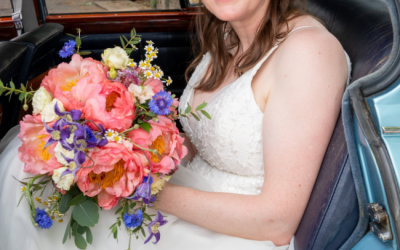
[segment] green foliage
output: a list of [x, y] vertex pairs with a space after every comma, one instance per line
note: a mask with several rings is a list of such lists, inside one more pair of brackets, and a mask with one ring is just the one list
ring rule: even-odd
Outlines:
[[152, 127], [149, 123], [145, 122], [141, 123], [139, 123], [139, 126], [147, 132], [149, 132]]
[[81, 226], [85, 227], [85, 226], [89, 227], [93, 227], [98, 223], [99, 217], [99, 212], [98, 207], [94, 201], [93, 203], [93, 201], [89, 199], [84, 201], [84, 202], [77, 205], [73, 208], [72, 215], [74, 220]]
[[[140, 36], [141, 35], [137, 35], [135, 29], [133, 28], [130, 33], [130, 39], [128, 40], [124, 35], [120, 37], [120, 41], [123, 49], [125, 50], [129, 57], [133, 51], [137, 50], [136, 46], [135, 45], [139, 43], [141, 39]], [[128, 48], [129, 44], [131, 48]]]
[[211, 119], [211, 116], [204, 110], [203, 110], [207, 105], [209, 103], [203, 102], [203, 103], [196, 107], [195, 111], [192, 111], [192, 107], [188, 103], [187, 107], [184, 112], [180, 111], [180, 115], [179, 116], [185, 117], [187, 118], [189, 113], [190, 114], [197, 120], [200, 121], [201, 117], [199, 113], [197, 112], [200, 111], [206, 118]]
[[4, 92], [8, 92], [4, 95], [7, 96], [9, 96], [11, 100], [12, 94], [17, 95], [19, 99], [21, 102], [24, 101], [24, 108], [26, 111], [27, 107], [27, 103], [31, 101], [34, 95], [35, 91], [31, 90], [32, 91], [27, 91], [27, 87], [23, 84], [21, 82], [21, 85], [19, 89], [16, 88], [14, 82], [11, 80], [9, 84], [9, 87], [0, 80], [0, 97]]

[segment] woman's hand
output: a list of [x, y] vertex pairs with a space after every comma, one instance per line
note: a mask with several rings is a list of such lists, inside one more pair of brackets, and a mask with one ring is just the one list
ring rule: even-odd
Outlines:
[[197, 150], [185, 133], [180, 133], [180, 136], [184, 138], [185, 139], [183, 145], [187, 147], [188, 151], [187, 155], [181, 160], [186, 161], [192, 161], [192, 160], [197, 153]]

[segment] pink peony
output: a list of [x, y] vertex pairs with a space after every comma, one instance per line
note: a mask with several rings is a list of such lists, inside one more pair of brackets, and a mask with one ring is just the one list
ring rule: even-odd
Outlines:
[[47, 76], [43, 80], [41, 86], [44, 86], [49, 93], [55, 98], [59, 99], [63, 103], [66, 110], [68, 111], [72, 109], [79, 109], [79, 106], [76, 106], [76, 101], [80, 102], [84, 101], [71, 93], [82, 78], [91, 77], [91, 81], [95, 83], [101, 83], [107, 81], [106, 71], [101, 62], [88, 58], [83, 59], [80, 55], [73, 55], [70, 63], [62, 63], [55, 69], [50, 70]]
[[120, 132], [129, 128], [132, 124], [135, 114], [134, 115], [135, 108], [133, 99], [131, 95], [127, 90], [125, 86], [118, 82], [110, 82], [103, 85], [99, 95], [94, 95], [88, 100], [86, 102], [85, 106], [82, 110], [84, 117], [93, 121], [96, 123], [100, 123], [107, 128], [111, 128]]
[[[133, 193], [137, 186], [141, 184], [146, 170], [148, 167], [148, 163], [141, 151], [136, 150], [132, 150], [132, 143], [125, 141], [121, 144], [114, 142], [110, 142], [101, 149], [96, 147], [90, 154], [90, 157], [94, 160], [95, 166], [88, 168], [81, 168], [77, 173], [77, 184], [81, 191], [86, 195], [92, 197], [97, 195], [99, 206], [108, 210], [116, 205], [121, 197], [128, 197]], [[83, 167], [87, 167], [91, 165], [91, 161], [87, 160], [83, 165]]]
[[158, 79], [153, 78], [148, 80], [143, 84], [146, 85], [150, 85], [152, 88], [154, 93], [158, 93], [159, 91], [164, 90], [164, 86], [162, 82]]
[[[52, 174], [52, 171], [62, 166], [57, 160], [54, 156], [54, 150], [56, 143], [46, 148], [43, 148], [46, 142], [50, 136], [45, 129], [40, 115], [36, 116], [26, 115], [20, 123], [21, 127], [20, 129], [21, 131], [18, 136], [22, 142], [22, 144], [18, 149], [18, 156], [21, 161], [25, 163], [24, 170], [25, 172], [29, 172], [33, 174], [44, 174], [48, 173]], [[48, 124], [50, 126], [52, 125]]]
[[148, 152], [147, 154], [150, 159], [151, 156], [152, 167], [153, 165], [152, 172], [155, 173], [159, 172], [162, 173], [167, 174], [174, 169], [176, 165], [179, 165], [181, 160], [187, 153], [187, 148], [183, 145], [184, 139], [179, 135], [179, 131], [175, 124], [168, 118], [164, 116], [158, 116], [159, 120], [157, 123], [152, 120], [148, 121], [152, 127], [148, 133], [142, 129], [133, 130], [129, 135], [130, 139], [139, 145], [158, 150], [159, 156]]

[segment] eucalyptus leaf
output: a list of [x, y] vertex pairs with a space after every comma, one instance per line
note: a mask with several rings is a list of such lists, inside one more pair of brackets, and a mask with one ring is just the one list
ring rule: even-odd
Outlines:
[[72, 215], [74, 219], [79, 225], [83, 226], [94, 227], [96, 223], [97, 224], [99, 219], [99, 215], [98, 206], [91, 200], [87, 200], [82, 203], [75, 206], [72, 212]]
[[21, 84], [21, 89], [26, 92], [26, 89], [24, 85], [25, 84]]
[[78, 226], [77, 229], [77, 233], [83, 235], [86, 231], [86, 227]]
[[196, 120], [199, 121], [200, 121], [200, 118], [193, 112], [191, 112], [191, 113]]
[[87, 196], [84, 196], [83, 193], [81, 193], [79, 194], [72, 199], [68, 204], [68, 206], [72, 206], [77, 205], [83, 202], [87, 199]]
[[196, 111], [198, 111], [206, 107], [207, 105], [207, 103], [205, 102], [201, 104], [196, 108]]
[[130, 33], [131, 38], [134, 37], [134, 33], [133, 28]]
[[201, 110], [202, 114], [207, 117], [207, 118], [211, 120], [211, 116], [206, 112], [207, 111]]
[[76, 234], [75, 237], [75, 245], [80, 249], [86, 249], [87, 245], [87, 243], [83, 236], [80, 234]]
[[68, 204], [71, 200], [73, 198], [72, 195], [67, 193], [68, 194], [63, 195], [61, 198], [61, 200], [59, 206], [59, 212], [63, 214], [64, 214], [69, 210], [69, 206]]
[[89, 227], [85, 227], [86, 229], [86, 241], [90, 244], [94, 243], [93, 242], [93, 236], [91, 231]]

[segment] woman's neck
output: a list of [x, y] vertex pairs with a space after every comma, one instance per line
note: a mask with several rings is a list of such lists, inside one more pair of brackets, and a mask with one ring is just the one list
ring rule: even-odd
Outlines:
[[251, 15], [247, 15], [244, 19], [232, 21], [229, 22], [230, 26], [234, 29], [239, 38], [242, 45], [243, 51], [246, 51], [250, 46], [254, 40], [258, 29], [260, 24], [265, 16], [270, 1], [263, 1], [260, 5]]

